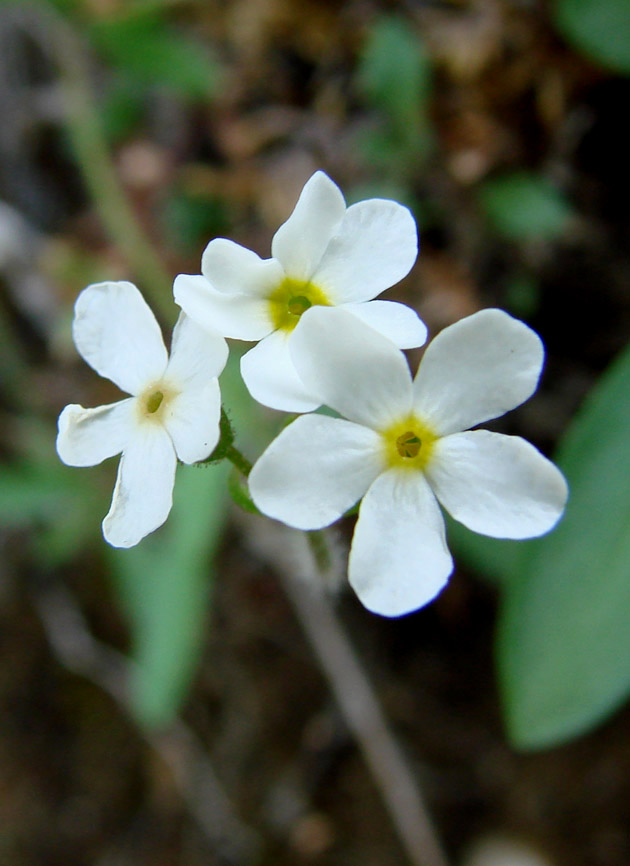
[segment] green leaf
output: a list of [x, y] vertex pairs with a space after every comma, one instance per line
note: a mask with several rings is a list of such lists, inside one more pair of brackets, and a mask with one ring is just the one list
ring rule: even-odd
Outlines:
[[96, 21], [91, 28], [93, 42], [115, 67], [141, 82], [168, 87], [180, 95], [195, 99], [205, 99], [213, 96], [218, 87], [221, 74], [218, 62], [208, 47], [176, 31], [156, 14], [137, 13], [121, 17]]
[[188, 691], [202, 648], [212, 581], [212, 557], [219, 543], [226, 516], [226, 476], [229, 466], [223, 464], [210, 467], [178, 467], [173, 507], [167, 523], [157, 532], [142, 541], [137, 547], [127, 550], [112, 550], [109, 554], [121, 601], [131, 621], [136, 672], [132, 690], [132, 702], [139, 721], [147, 727], [160, 727], [168, 724], [177, 712]]
[[117, 74], [111, 82], [108, 90], [101, 101], [100, 112], [103, 130], [110, 144], [115, 144], [131, 134], [143, 119], [146, 102], [146, 87], [127, 75]]
[[589, 57], [614, 71], [624, 74], [630, 74], [630, 6], [627, 0], [557, 0], [553, 10], [556, 25], [565, 38], [580, 51]]
[[539, 310], [541, 298], [541, 291], [539, 283], [533, 276], [525, 272], [516, 272], [510, 276], [504, 288], [505, 305], [512, 314], [520, 318], [532, 319]]
[[[80, 0], [47, 0], [48, 3], [62, 13], [69, 16], [74, 14], [80, 10]], [[8, 3], [10, 0], [3, 0], [3, 3]]]
[[208, 238], [222, 236], [229, 233], [231, 223], [228, 214], [227, 202], [218, 196], [194, 195], [175, 191], [164, 203], [163, 220], [168, 230], [169, 236], [184, 250], [191, 251], [201, 247]]
[[560, 743], [591, 728], [624, 701], [630, 689], [630, 440], [630, 348], [623, 353], [594, 390], [573, 423], [556, 457], [570, 484], [570, 498], [565, 518], [554, 532], [532, 544], [519, 578], [506, 582], [498, 633], [498, 662], [509, 731], [515, 744], [524, 748], [539, 748]]
[[[399, 150], [414, 148], [417, 157], [430, 146], [431, 132], [427, 111], [431, 90], [431, 68], [428, 56], [418, 35], [413, 32], [408, 22], [395, 16], [381, 16], [368, 35], [359, 62], [357, 75], [359, 88], [370, 103], [388, 117]], [[391, 146], [392, 133], [381, 133], [382, 145]]]
[[52, 454], [32, 452], [29, 464], [19, 462], [2, 467], [0, 474], [0, 526], [13, 530], [22, 529], [37, 530], [29, 536], [32, 552], [41, 563], [48, 567], [68, 561], [101, 530], [94, 516], [103, 510], [104, 503], [99, 486], [75, 469], [63, 466], [51, 449]]
[[3, 466], [0, 471], [0, 525], [4, 527], [21, 528], [37, 523], [51, 520], [58, 511], [67, 505], [69, 489], [59, 483], [65, 474], [63, 470], [57, 471], [47, 466], [41, 466], [17, 464], [12, 466]]
[[562, 194], [548, 181], [543, 177], [534, 173], [524, 172], [515, 172], [485, 182], [479, 189], [479, 202], [497, 232], [510, 239], [523, 240], [537, 237], [547, 239], [554, 238], [563, 232], [572, 213], [571, 206]]
[[522, 571], [523, 563], [529, 548], [534, 542], [530, 541], [518, 541], [495, 539], [475, 533], [445, 514], [449, 546], [453, 551], [457, 560], [464, 563], [481, 577], [492, 582], [502, 582], [518, 579]]

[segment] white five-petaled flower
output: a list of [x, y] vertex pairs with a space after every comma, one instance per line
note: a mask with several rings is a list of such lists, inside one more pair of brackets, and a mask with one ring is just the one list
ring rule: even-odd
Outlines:
[[349, 560], [349, 580], [365, 607], [386, 616], [400, 616], [424, 605], [441, 590], [454, 566], [446, 544], [444, 521], [438, 503], [468, 528], [492, 537], [518, 539], [533, 537], [549, 531], [561, 516], [567, 497], [567, 485], [560, 471], [523, 438], [468, 428], [500, 416], [525, 401], [535, 391], [543, 363], [543, 343], [529, 327], [499, 310], [489, 309], [472, 315], [443, 330], [428, 346], [413, 381], [405, 357], [392, 344], [340, 309], [323, 316], [316, 309], [297, 326], [292, 358], [303, 381], [321, 395], [325, 403], [349, 420], [314, 414], [299, 417], [270, 444], [250, 473], [250, 492], [260, 511], [298, 529], [315, 530], [334, 522], [362, 497]]
[[73, 336], [78, 351], [93, 369], [133, 396], [115, 403], [91, 409], [69, 404], [61, 413], [58, 423], [57, 452], [64, 463], [74, 466], [91, 466], [122, 452], [111, 508], [103, 522], [103, 532], [106, 540], [115, 547], [131, 547], [164, 523], [170, 511], [177, 459], [191, 464], [209, 456], [219, 439], [220, 393], [217, 378], [227, 359], [227, 344], [221, 336], [209, 334], [181, 313], [173, 333], [170, 360], [166, 351], [158, 323], [137, 288], [129, 282], [98, 283], [87, 287], [76, 299]]
[[347, 207], [340, 189], [320, 170], [307, 181], [292, 214], [272, 238], [272, 258], [264, 260], [251, 251], [225, 238], [211, 240], [202, 257], [202, 275], [178, 275], [174, 285], [175, 300], [187, 314], [205, 328], [218, 331], [225, 337], [260, 342], [241, 359], [241, 373], [251, 395], [266, 406], [287, 411], [304, 412], [317, 408], [322, 401], [299, 377], [291, 358], [290, 347], [298, 338], [296, 325], [307, 311], [340, 306], [387, 337], [400, 349], [421, 346], [426, 338], [426, 328], [413, 310], [400, 303], [371, 300], [403, 278], [413, 265], [417, 255], [417, 230], [410, 210], [391, 200], [369, 199]]

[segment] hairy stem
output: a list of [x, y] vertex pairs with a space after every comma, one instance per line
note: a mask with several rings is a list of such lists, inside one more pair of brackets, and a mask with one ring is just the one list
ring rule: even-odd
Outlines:
[[252, 463], [233, 445], [229, 445], [225, 451], [225, 456], [246, 479], [249, 475], [252, 468]]

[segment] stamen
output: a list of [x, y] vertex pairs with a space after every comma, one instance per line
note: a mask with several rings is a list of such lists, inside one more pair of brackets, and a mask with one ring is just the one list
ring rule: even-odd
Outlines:
[[290, 297], [287, 305], [289, 313], [293, 315], [299, 316], [312, 306], [312, 302], [306, 297], [302, 295]]
[[159, 408], [164, 398], [163, 391], [157, 390], [149, 396], [146, 402], [146, 411], [150, 414], [155, 413]]
[[397, 437], [396, 442], [396, 447], [400, 456], [404, 458], [415, 458], [419, 453], [422, 443], [421, 439], [418, 437], [416, 433], [410, 430]]

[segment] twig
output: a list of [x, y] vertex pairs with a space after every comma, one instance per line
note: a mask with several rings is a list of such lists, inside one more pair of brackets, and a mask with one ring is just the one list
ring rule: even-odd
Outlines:
[[[245, 866], [258, 862], [262, 842], [256, 833], [238, 818], [216, 775], [205, 749], [196, 736], [181, 720], [177, 718], [165, 732], [139, 731], [171, 770], [173, 779], [186, 806], [207, 839], [217, 863], [221, 866]], [[111, 695], [136, 725], [127, 695], [127, 684], [133, 665], [117, 652], [93, 638], [73, 597], [61, 586], [36, 589], [34, 602], [44, 626], [49, 643], [59, 662], [70, 671], [89, 680]]]
[[[5, 203], [0, 202], [0, 274], [15, 297], [24, 297], [34, 282], [38, 280], [35, 263], [38, 250], [39, 236], [19, 212]], [[27, 354], [12, 323], [8, 304], [5, 300], [4, 293], [0, 291], [0, 379], [3, 391], [15, 407], [25, 412], [29, 410], [29, 398], [32, 402], [38, 395], [32, 393], [31, 376]]]
[[50, 4], [14, 4], [6, 7], [5, 14], [11, 14], [16, 25], [23, 28], [31, 38], [36, 38], [42, 50], [51, 57], [59, 70], [64, 102], [64, 119], [82, 177], [105, 230], [141, 284], [143, 293], [148, 296], [166, 323], [171, 325], [178, 311], [172, 300], [172, 283], [154, 246], [142, 228], [123, 188], [111, 157], [98, 112], [90, 86], [90, 68], [84, 44], [72, 27]]
[[360, 749], [389, 812], [410, 863], [416, 866], [447, 866], [448, 861], [434, 829], [418, 785], [387, 723], [374, 691], [324, 590], [323, 576], [319, 574], [305, 534], [279, 527], [272, 530], [267, 522], [263, 530], [248, 532], [258, 551], [276, 570], [326, 677], [347, 725]]

